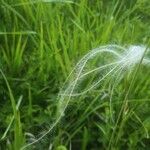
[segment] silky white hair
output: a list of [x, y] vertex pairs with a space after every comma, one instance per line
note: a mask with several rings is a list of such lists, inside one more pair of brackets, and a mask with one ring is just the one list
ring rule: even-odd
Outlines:
[[[77, 96], [83, 95], [90, 91], [101, 84], [108, 76], [110, 77], [117, 74], [117, 78], [121, 77], [119, 75], [124, 73], [124, 70], [130, 70], [130, 71], [139, 63], [143, 64], [144, 65], [149, 65], [150, 63], [150, 59], [146, 57], [146, 52], [150, 52], [150, 49], [145, 47], [144, 45], [131, 45], [127, 47], [123, 47], [118, 45], [108, 45], [104, 46], [101, 46], [90, 51], [84, 56], [81, 59], [72, 70], [63, 86], [58, 95], [58, 105], [56, 119], [51, 126], [48, 131], [47, 131], [39, 138], [21, 148], [24, 149], [28, 147], [44, 138], [47, 134], [49, 134], [56, 125], [60, 122], [61, 118], [65, 115], [64, 113], [72, 97]], [[85, 68], [89, 61], [97, 57], [97, 56], [101, 56], [103, 53], [104, 57], [107, 53], [113, 57], [113, 62], [108, 62], [101, 64], [101, 59], [99, 65], [99, 66], [93, 69], [88, 69], [88, 72]], [[75, 89], [78, 89], [79, 84], [82, 84], [82, 80], [96, 72], [100, 72], [98, 71], [102, 71], [101, 75], [96, 82], [92, 81], [91, 85], [87, 88], [79, 92]]]

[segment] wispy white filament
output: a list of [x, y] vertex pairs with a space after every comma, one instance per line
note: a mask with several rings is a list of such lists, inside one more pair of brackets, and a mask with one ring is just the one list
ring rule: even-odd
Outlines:
[[142, 46], [130, 46], [126, 52], [125, 50], [125, 54], [124, 52], [121, 59], [123, 60], [123, 61], [121, 65], [125, 66], [126, 67], [131, 67], [133, 65], [137, 64], [142, 58], [146, 49], [146, 47]]
[[[58, 103], [57, 114], [55, 122], [53, 123], [48, 131], [39, 138], [31, 143], [30, 143], [26, 145], [21, 149], [24, 149], [39, 141], [52, 131], [53, 128], [59, 123], [61, 119], [64, 115], [64, 113], [72, 97], [73, 96], [77, 96], [85, 94], [99, 85], [105, 80], [109, 77], [112, 78], [118, 73], [117, 78], [119, 78], [121, 74], [123, 74], [125, 69], [126, 70], [132, 70], [135, 65], [141, 62], [141, 63], [145, 65], [150, 64], [150, 59], [143, 55], [145, 55], [145, 50], [150, 51], [144, 46], [136, 45], [132, 45], [126, 48], [116, 45], [105, 45], [107, 46], [102, 46], [98, 48], [92, 50], [88, 53], [79, 61], [70, 74], [67, 79], [58, 96]], [[111, 55], [114, 59], [113, 58], [113, 62], [109, 62], [109, 61], [93, 69], [89, 70], [85, 72], [85, 68], [88, 63], [91, 59], [93, 59], [98, 56], [104, 55], [104, 56], [108, 54]], [[95, 72], [99, 72], [102, 71], [101, 75], [99, 79], [95, 81], [93, 81], [89, 87], [79, 92], [77, 91], [79, 84], [83, 84], [82, 83], [81, 81], [85, 78], [90, 75], [94, 75]], [[100, 60], [100, 64], [102, 60]]]

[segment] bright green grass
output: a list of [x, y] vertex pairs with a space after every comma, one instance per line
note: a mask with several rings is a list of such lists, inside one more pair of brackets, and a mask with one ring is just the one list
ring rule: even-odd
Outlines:
[[[53, 0], [1, 0], [0, 5], [0, 100], [0, 149], [19, 150], [29, 142], [42, 135], [43, 132], [48, 130], [57, 115], [56, 111], [59, 103], [57, 98], [59, 91], [68, 75], [79, 59], [90, 50], [101, 45], [110, 44], [128, 45], [133, 44], [143, 44], [149, 47], [150, 27], [150, 0], [75, 0], [77, 1], [62, 0], [61, 2]], [[149, 142], [150, 126], [150, 93], [149, 89], [150, 85], [150, 74], [149, 67], [136, 66], [134, 73], [127, 73], [115, 89], [112, 98], [111, 95], [111, 87], [108, 80], [96, 90], [94, 90], [80, 97], [73, 98], [60, 123], [45, 138], [26, 149], [50, 149], [63, 150], [67, 149], [80, 150], [92, 150], [107, 149], [118, 150], [122, 149], [137, 150], [148, 150], [150, 146]], [[109, 100], [111, 98], [112, 102], [111, 107]]]

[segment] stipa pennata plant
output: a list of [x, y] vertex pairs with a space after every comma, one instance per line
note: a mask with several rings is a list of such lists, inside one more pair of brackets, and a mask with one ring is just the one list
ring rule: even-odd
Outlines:
[[109, 84], [113, 84], [112, 89], [116, 88], [115, 87], [120, 81], [123, 77], [126, 72], [132, 72], [137, 65], [140, 64], [145, 65], [149, 65], [150, 61], [148, 57], [148, 55], [149, 49], [142, 45], [141, 46], [137, 45], [132, 45], [125, 48], [121, 46], [115, 45], [106, 45], [92, 50], [83, 57], [76, 65], [68, 77], [61, 90], [58, 96], [58, 101], [57, 114], [54, 122], [46, 133], [45, 133], [39, 138], [31, 143], [27, 144], [26, 146], [21, 149], [23, 149], [37, 142], [43, 138], [49, 133], [50, 133], [55, 126], [60, 122], [61, 118], [65, 115], [65, 111], [69, 103], [73, 97], [85, 95], [87, 93], [97, 88], [102, 86], [105, 82], [106, 80]]

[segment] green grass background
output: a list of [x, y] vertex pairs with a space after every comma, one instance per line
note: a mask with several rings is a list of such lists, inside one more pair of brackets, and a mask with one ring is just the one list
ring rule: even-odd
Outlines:
[[[5, 150], [20, 150], [22, 146], [32, 141], [33, 136], [41, 135], [46, 129], [47, 131], [54, 118], [55, 114], [55, 110], [58, 104], [57, 96], [63, 83], [79, 59], [90, 50], [101, 45], [109, 44], [130, 45], [142, 44], [147, 45], [150, 35], [150, 0], [77, 0], [73, 1], [39, 0], [0, 0], [0, 95], [0, 149]], [[99, 88], [109, 94], [105, 96], [96, 91], [92, 91], [79, 98], [75, 98], [69, 105], [64, 117], [58, 126], [47, 136], [41, 141], [26, 149], [46, 149], [50, 148], [60, 150], [70, 149], [77, 150], [93, 150], [106, 149], [119, 150], [123, 149], [136, 150], [147, 150], [150, 146], [149, 131], [150, 133], [150, 93], [149, 89], [150, 85], [150, 72], [148, 67], [141, 67], [133, 74], [127, 74], [115, 90], [112, 98], [113, 104], [110, 110], [109, 98], [111, 90], [105, 86]], [[134, 80], [132, 87], [128, 95], [128, 99], [124, 100], [130, 86], [131, 80]]]

